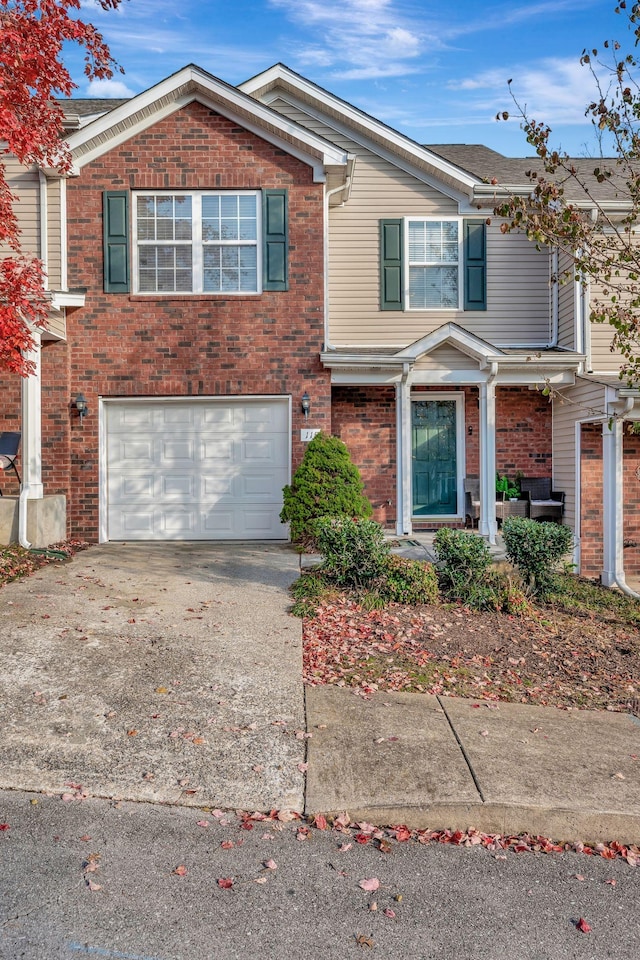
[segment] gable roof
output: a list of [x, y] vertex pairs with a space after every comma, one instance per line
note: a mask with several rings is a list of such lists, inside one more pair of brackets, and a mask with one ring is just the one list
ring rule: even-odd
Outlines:
[[[86, 113], [90, 120], [66, 138], [78, 169], [189, 103], [197, 101], [295, 156], [312, 167], [315, 182], [326, 182], [330, 189], [347, 184], [351, 160], [346, 151], [285, 117], [231, 85], [213, 76], [195, 65], [188, 65], [147, 90], [128, 100], [114, 101], [84, 100], [85, 109], [89, 111], [100, 105], [109, 107], [106, 111], [97, 115]], [[69, 113], [69, 105], [62, 107]]]

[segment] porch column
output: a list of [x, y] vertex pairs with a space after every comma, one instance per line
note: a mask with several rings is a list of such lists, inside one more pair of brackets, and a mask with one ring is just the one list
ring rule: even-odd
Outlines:
[[495, 433], [496, 422], [495, 415], [495, 377], [497, 372], [496, 365], [492, 363], [492, 372], [486, 381], [479, 386], [480, 410], [480, 514], [478, 527], [480, 535], [487, 537], [492, 545], [496, 542], [497, 526], [495, 505], [496, 501], [495, 492], [496, 458]]
[[602, 426], [603, 438], [603, 568], [601, 576], [602, 583], [609, 587], [624, 582], [623, 553], [623, 439], [624, 420], [615, 417], [611, 422], [604, 422]]
[[396, 385], [396, 420], [397, 506], [396, 534], [400, 536], [412, 534], [411, 466], [411, 407], [408, 369], [404, 369], [402, 378]]
[[34, 371], [29, 377], [23, 378], [21, 391], [22, 407], [22, 488], [27, 491], [28, 499], [43, 499], [41, 443], [41, 331], [32, 329], [33, 348], [25, 354], [25, 359], [34, 363]]

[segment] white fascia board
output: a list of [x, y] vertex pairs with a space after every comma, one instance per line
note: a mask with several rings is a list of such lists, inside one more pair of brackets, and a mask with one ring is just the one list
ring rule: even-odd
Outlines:
[[394, 368], [403, 366], [407, 361], [402, 358], [398, 358], [384, 354], [368, 354], [364, 355], [356, 352], [352, 354], [338, 354], [324, 351], [320, 356], [321, 361], [325, 367], [361, 367], [361, 366]]
[[[215, 80], [192, 68], [187, 68], [95, 120], [66, 139], [71, 153], [92, 140], [105, 137], [114, 127], [189, 83], [194, 85], [189, 93], [178, 96], [170, 103], [148, 116], [141, 116], [138, 122], [103, 141], [81, 156], [74, 158], [76, 167], [80, 168], [103, 153], [124, 142], [192, 101], [197, 100], [225, 117], [314, 167], [314, 175], [325, 166], [347, 166], [348, 156], [345, 151], [234, 88]], [[279, 127], [284, 135], [294, 138], [302, 146], [298, 147], [266, 129], [262, 124]], [[246, 110], [254, 117], [253, 121], [248, 120], [239, 110]]]
[[[401, 157], [395, 152], [364, 136], [346, 123], [342, 123], [333, 117], [313, 108], [305, 101], [298, 100], [280, 90], [267, 95], [262, 102], [269, 103], [279, 100], [285, 101], [310, 117], [326, 124], [337, 132], [363, 147], [370, 152], [400, 169], [458, 203], [460, 214], [478, 212], [470, 204], [469, 193], [459, 191]], [[435, 166], [432, 162], [432, 155], [425, 150], [423, 160]], [[413, 149], [414, 155], [416, 146], [411, 140], [407, 142]]]
[[444, 324], [435, 330], [401, 350], [397, 356], [407, 360], [415, 360], [441, 346], [446, 343], [452, 346], [468, 356], [483, 363], [489, 363], [503, 360], [504, 356], [500, 350], [493, 345], [477, 337], [455, 323], [448, 322]]
[[277, 64], [262, 73], [239, 85], [239, 89], [249, 94], [267, 84], [283, 79], [292, 86], [321, 104], [342, 114], [347, 122], [356, 123], [368, 129], [376, 136], [387, 141], [391, 147], [401, 148], [414, 154], [417, 159], [428, 162], [444, 174], [460, 182], [462, 188], [471, 189], [479, 182], [476, 178], [431, 152], [426, 148], [395, 130], [302, 77], [290, 71], [281, 64]]
[[400, 371], [396, 373], [380, 371], [341, 370], [332, 370], [331, 375], [331, 385], [352, 385], [356, 386], [371, 385], [391, 385], [400, 382], [402, 375]]
[[68, 291], [52, 291], [51, 296], [51, 306], [58, 311], [65, 307], [84, 307], [86, 298], [86, 292]]

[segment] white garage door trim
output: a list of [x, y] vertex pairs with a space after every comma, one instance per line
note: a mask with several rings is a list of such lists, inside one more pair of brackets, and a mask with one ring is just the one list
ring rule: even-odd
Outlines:
[[[120, 540], [287, 539], [288, 529], [276, 518], [281, 508], [281, 487], [291, 481], [291, 396], [277, 395], [219, 397], [129, 397], [99, 398], [100, 464], [99, 472], [100, 522], [100, 541]], [[138, 467], [135, 452], [130, 470], [109, 468], [109, 462], [121, 463], [128, 439], [137, 435], [142, 452]], [[274, 430], [270, 431], [261, 420], [265, 413], [273, 414]], [[268, 471], [263, 472], [260, 457], [270, 456]], [[172, 441], [171, 466], [167, 466], [166, 452]], [[184, 448], [184, 460], [176, 459], [177, 447]], [[248, 432], [239, 435], [238, 427], [248, 423]], [[252, 415], [256, 417], [256, 430], [251, 430]], [[194, 423], [193, 437], [189, 437], [189, 423]], [[127, 503], [141, 505], [127, 512]], [[219, 472], [210, 468], [212, 463], [222, 467]], [[206, 428], [204, 437], [195, 430]]]

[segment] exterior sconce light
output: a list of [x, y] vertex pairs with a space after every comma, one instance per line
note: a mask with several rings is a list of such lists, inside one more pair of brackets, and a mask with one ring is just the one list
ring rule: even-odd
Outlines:
[[308, 393], [305, 391], [301, 399], [301, 408], [303, 412], [305, 420], [308, 419], [310, 410], [310, 399]]
[[80, 392], [77, 396], [74, 404], [81, 422], [82, 423], [83, 419], [89, 412], [88, 404], [84, 395]]

